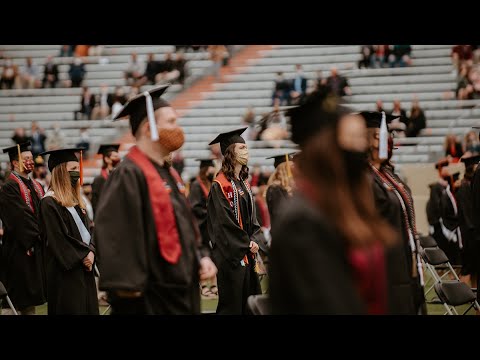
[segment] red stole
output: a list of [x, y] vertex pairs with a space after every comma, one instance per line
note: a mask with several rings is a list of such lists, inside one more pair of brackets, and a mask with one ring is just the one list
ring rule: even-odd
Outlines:
[[108, 178], [108, 173], [106, 168], [103, 168], [101, 171], [101, 175], [106, 181]]
[[[11, 171], [9, 178], [16, 182], [19, 186], [20, 193], [24, 201], [29, 208], [34, 214], [34, 209], [29, 188], [28, 188], [20, 178], [20, 176], [15, 174]], [[40, 200], [44, 195], [44, 191], [42, 186], [36, 181], [32, 179], [32, 184]]]
[[[176, 264], [180, 258], [181, 252], [181, 246], [173, 207], [168, 190], [166, 188], [163, 180], [148, 157], [135, 146], [132, 147], [127, 156], [131, 160], [141, 169], [146, 179], [150, 199], [160, 252], [163, 258], [168, 262], [172, 264]], [[175, 179], [179, 175], [174, 173], [170, 166], [170, 172]]]
[[208, 198], [209, 192], [205, 185], [199, 176], [197, 176], [196, 179], [200, 186], [205, 197], [206, 198]]

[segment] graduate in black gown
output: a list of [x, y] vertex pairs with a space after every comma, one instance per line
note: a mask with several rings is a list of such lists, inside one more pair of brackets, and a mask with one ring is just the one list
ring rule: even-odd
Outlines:
[[101, 154], [103, 163], [102, 167], [101, 174], [95, 177], [92, 184], [92, 204], [94, 215], [99, 202], [99, 200], [104, 188], [104, 186], [110, 174], [117, 166], [121, 160], [118, 151], [121, 144], [104, 144], [99, 147], [97, 154]]
[[[199, 227], [203, 245], [206, 249], [210, 247], [209, 243], [207, 225], [207, 202], [208, 196], [216, 170], [212, 159], [196, 159], [201, 162], [198, 176], [191, 183], [188, 198]], [[201, 286], [201, 294], [205, 296], [210, 297], [217, 295], [218, 289], [215, 280], [210, 286], [207, 281], [202, 281]]]
[[279, 211], [281, 210], [284, 201], [289, 199], [292, 194], [294, 183], [292, 172], [292, 161], [294, 153], [285, 153], [285, 154], [274, 156], [267, 159], [273, 158], [275, 170], [270, 177], [268, 181], [268, 187], [266, 193], [266, 200], [272, 225], [277, 220]]
[[[9, 155], [12, 171], [0, 191], [0, 218], [3, 223], [4, 234], [2, 240], [2, 258], [0, 258], [0, 280], [4, 284], [13, 304], [21, 314], [35, 314], [35, 305], [40, 305], [46, 302], [45, 262], [44, 245], [41, 240], [38, 219], [40, 201], [44, 193], [41, 185], [28, 177], [34, 166], [33, 157], [29, 142], [2, 150]], [[4, 309], [4, 313], [10, 313], [10, 309]]]
[[461, 251], [462, 265], [461, 275], [467, 277], [474, 287], [476, 283], [477, 269], [478, 267], [475, 255], [478, 251], [475, 246], [474, 237], [474, 227], [472, 193], [472, 182], [473, 176], [480, 160], [480, 155], [463, 158], [461, 160], [465, 165], [465, 173], [460, 186], [456, 192], [456, 197], [458, 209], [458, 217], [463, 247]]
[[176, 124], [177, 116], [175, 110], [161, 96], [168, 87], [167, 85], [154, 88], [129, 100], [115, 119], [129, 116], [132, 133], [136, 139], [136, 144], [108, 179], [97, 210], [94, 234], [99, 253], [100, 289], [107, 292], [109, 302], [112, 306], [112, 314], [200, 314], [200, 298], [199, 281], [215, 277], [216, 267], [210, 259], [208, 250], [201, 246], [200, 233], [193, 213], [185, 195], [185, 188], [181, 178], [166, 159], [184, 144], [184, 131]]
[[291, 119], [292, 141], [300, 145], [301, 153], [295, 156], [295, 181], [296, 191], [288, 206], [284, 206], [277, 220], [272, 226], [272, 243], [270, 251], [270, 297], [273, 314], [385, 314], [387, 310], [384, 247], [395, 234], [387, 223], [381, 219], [375, 209], [371, 187], [368, 181], [366, 157], [367, 142], [365, 120], [361, 117], [348, 114], [348, 109], [341, 107], [335, 97], [320, 90], [309, 95], [303, 105], [287, 112]]
[[[48, 315], [99, 315], [97, 293], [94, 275], [95, 255], [96, 251], [89, 229], [89, 223], [85, 204], [80, 193], [82, 182], [81, 149], [61, 149], [46, 152], [41, 155], [49, 154], [48, 167], [52, 175], [49, 191], [45, 195], [40, 204], [40, 222], [42, 238], [46, 245], [47, 263]], [[76, 153], [80, 153], [78, 158]]]
[[261, 228], [257, 221], [253, 197], [248, 180], [248, 149], [244, 139], [240, 136], [247, 128], [243, 128], [218, 135], [210, 144], [220, 143], [222, 153], [224, 157], [221, 170], [217, 175], [211, 188], [207, 204], [207, 222], [209, 239], [212, 243], [214, 260], [218, 268], [218, 273], [217, 277], [219, 302], [216, 310], [217, 314], [245, 314], [248, 296], [262, 293], [258, 276], [255, 270], [255, 265], [261, 234]]
[[369, 166], [376, 207], [382, 216], [396, 231], [401, 241], [387, 251], [387, 275], [389, 308], [388, 314], [405, 315], [426, 314], [426, 309], [423, 288], [423, 268], [418, 250], [415, 215], [412, 195], [403, 182], [394, 174], [390, 159], [392, 155], [393, 141], [389, 141], [390, 134], [386, 125], [396, 117], [378, 112], [361, 112], [360, 114], [366, 119], [369, 136]]

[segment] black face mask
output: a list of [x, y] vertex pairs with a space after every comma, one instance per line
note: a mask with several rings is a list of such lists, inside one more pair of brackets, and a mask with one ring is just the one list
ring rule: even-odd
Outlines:
[[207, 176], [206, 176], [209, 181], [212, 182], [214, 178], [214, 174], [207, 174]]
[[346, 168], [347, 175], [350, 181], [355, 180], [362, 175], [365, 170], [367, 166], [367, 156], [366, 152], [359, 152], [355, 151], [343, 150], [343, 154]]
[[70, 178], [72, 186], [73, 187], [75, 188], [77, 184], [80, 177], [80, 172], [78, 171], [69, 171]]

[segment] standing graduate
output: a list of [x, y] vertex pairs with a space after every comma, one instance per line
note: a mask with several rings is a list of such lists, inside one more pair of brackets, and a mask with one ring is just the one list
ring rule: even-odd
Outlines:
[[[0, 261], [0, 280], [4, 284], [13, 304], [20, 314], [28, 315], [35, 314], [35, 306], [46, 303], [45, 262], [44, 245], [41, 240], [38, 219], [40, 201], [44, 194], [42, 186], [37, 182], [28, 177], [34, 166], [33, 158], [29, 142], [19, 145], [4, 149], [3, 152], [9, 155], [12, 171], [0, 191], [0, 218], [3, 223], [4, 234], [2, 240], [2, 257]], [[4, 309], [4, 313], [10, 314], [11, 309]]]
[[261, 228], [257, 221], [253, 197], [248, 180], [248, 169], [247, 165], [249, 157], [247, 145], [241, 135], [247, 128], [241, 128], [217, 136], [210, 144], [220, 143], [221, 151], [224, 156], [221, 171], [217, 174], [211, 189], [207, 204], [207, 223], [209, 238], [212, 244], [214, 260], [218, 268], [218, 276], [217, 274], [219, 302], [216, 310], [217, 314], [245, 314], [248, 296], [261, 293], [259, 279], [255, 270], [256, 259], [261, 233]]
[[[191, 184], [190, 187], [190, 191], [188, 196], [193, 213], [197, 221], [202, 239], [202, 243], [205, 248], [210, 248], [207, 227], [207, 201], [209, 193], [215, 174], [215, 167], [212, 159], [197, 159], [200, 163], [199, 174]], [[202, 281], [201, 286], [201, 293], [205, 296], [212, 296], [217, 295], [218, 291], [216, 283], [209, 286], [207, 281]]]
[[95, 177], [92, 186], [92, 204], [94, 215], [98, 205], [100, 197], [103, 191], [106, 182], [111, 172], [120, 162], [120, 157], [118, 152], [120, 145], [118, 144], [104, 144], [99, 147], [97, 154], [102, 154], [103, 163], [101, 173], [100, 175]]
[[[360, 112], [367, 122], [369, 143], [369, 168], [373, 181], [372, 185], [374, 193], [375, 204], [381, 215], [396, 231], [401, 241], [395, 246], [389, 249], [387, 253], [387, 274], [389, 310], [389, 314], [403, 315], [408, 314], [424, 314], [426, 310], [423, 289], [423, 269], [418, 251], [415, 215], [412, 196], [408, 189], [393, 172], [389, 157], [392, 153], [389, 149], [389, 135], [387, 125], [396, 117], [378, 112]], [[390, 148], [394, 143], [390, 141]]]
[[371, 187], [368, 181], [366, 157], [367, 144], [365, 120], [359, 116], [349, 114], [348, 110], [339, 105], [337, 98], [322, 91], [316, 91], [307, 97], [304, 104], [287, 112], [291, 119], [292, 141], [300, 146], [302, 152], [295, 157], [295, 182], [297, 190], [288, 205], [282, 209], [278, 218], [272, 227], [272, 243], [270, 253], [270, 297], [273, 314], [385, 314], [387, 310], [384, 253], [384, 246], [390, 242], [394, 234], [386, 222], [380, 218], [375, 209]]
[[266, 200], [272, 225], [277, 220], [278, 214], [282, 207], [283, 202], [291, 197], [294, 183], [292, 172], [292, 160], [294, 153], [280, 155], [271, 157], [267, 159], [273, 158], [275, 170], [270, 177], [268, 181], [268, 187], [266, 193]]
[[[473, 175], [473, 178], [471, 182], [472, 200], [472, 213], [473, 211], [472, 221], [474, 228], [473, 244], [474, 254], [473, 259], [477, 267], [477, 273], [480, 272], [480, 166], [477, 167]], [[480, 284], [480, 276], [477, 274], [477, 289], [479, 288]], [[477, 291], [477, 300], [480, 301], [480, 292]], [[472, 127], [475, 129], [480, 129], [480, 127]], [[477, 310], [477, 315], [479, 315], [480, 311]]]
[[208, 256], [208, 250], [201, 246], [200, 233], [190, 206], [184, 194], [185, 188], [181, 178], [166, 159], [184, 144], [184, 133], [177, 123], [177, 114], [168, 102], [161, 98], [168, 85], [151, 89], [129, 100], [114, 119], [128, 116], [136, 144], [108, 179], [97, 210], [94, 233], [99, 253], [100, 289], [107, 292], [109, 302], [112, 306], [112, 314], [200, 314], [200, 300], [199, 281], [215, 277], [216, 268]]
[[[89, 229], [89, 221], [87, 216], [86, 207], [81, 196], [80, 189], [82, 182], [82, 149], [73, 148], [47, 151], [41, 155], [50, 154], [48, 161], [48, 167], [52, 175], [49, 191], [45, 195], [40, 204], [40, 222], [42, 238], [46, 245], [47, 263], [48, 309], [48, 315], [99, 315], [96, 285], [93, 270], [95, 263], [95, 249]], [[76, 154], [80, 152], [80, 162]]]

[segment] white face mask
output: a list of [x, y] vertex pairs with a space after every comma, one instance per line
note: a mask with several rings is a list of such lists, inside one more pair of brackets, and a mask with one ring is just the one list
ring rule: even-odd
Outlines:
[[236, 151], [236, 159], [239, 164], [243, 165], [247, 165], [249, 157], [248, 149], [246, 148], [242, 149], [240, 149]]

